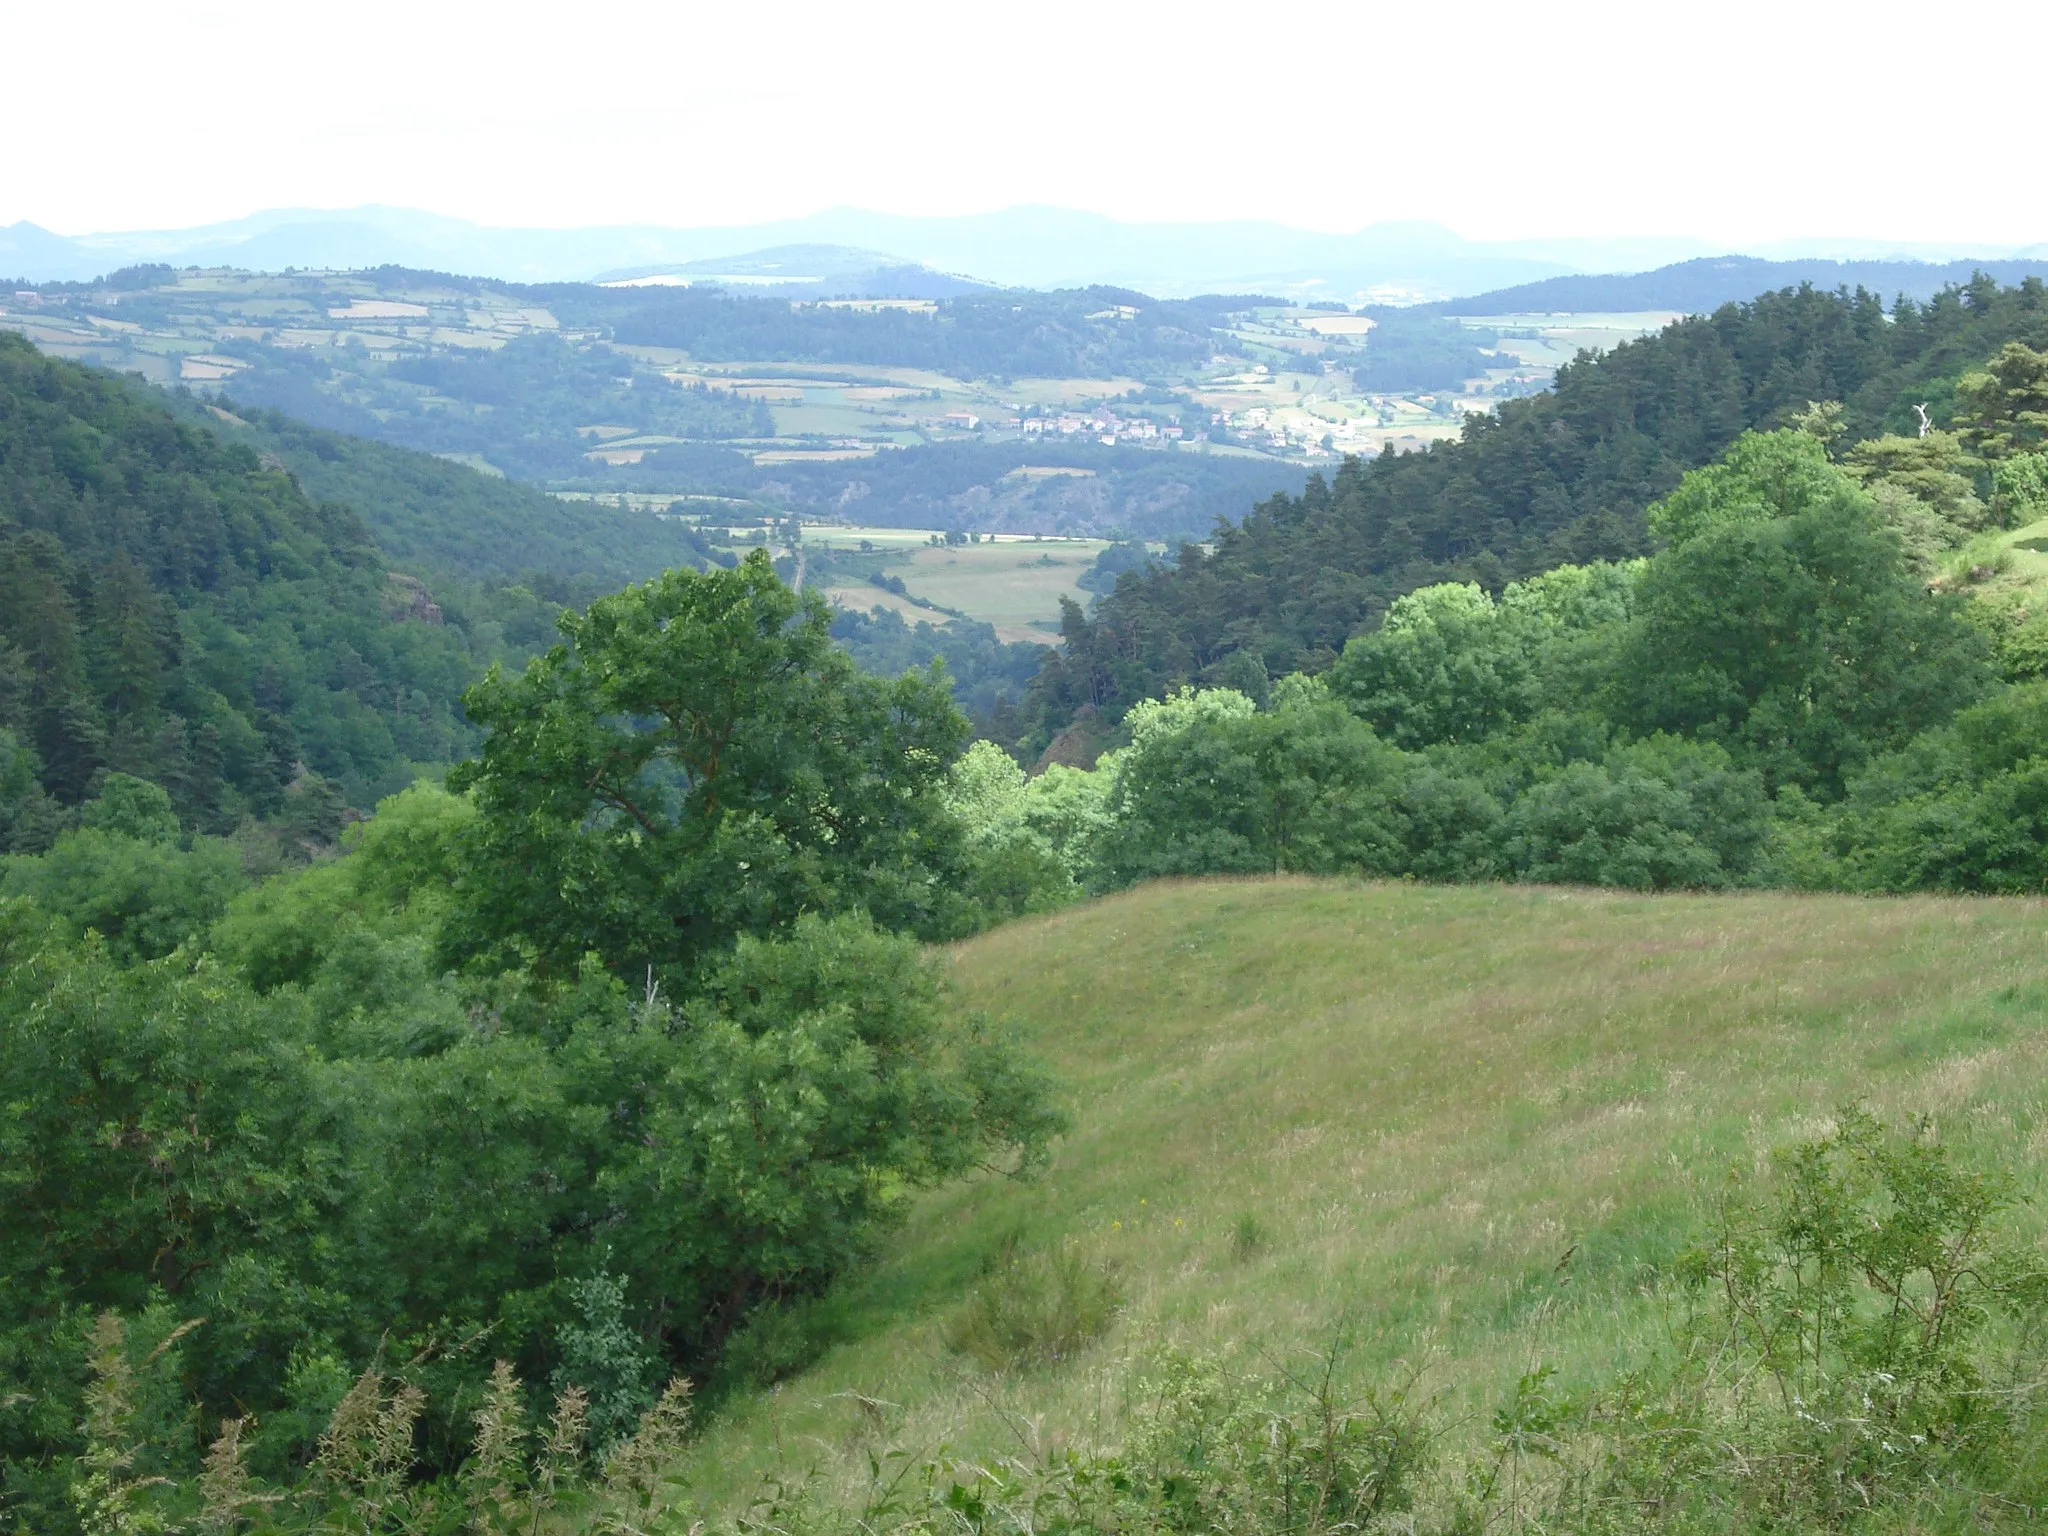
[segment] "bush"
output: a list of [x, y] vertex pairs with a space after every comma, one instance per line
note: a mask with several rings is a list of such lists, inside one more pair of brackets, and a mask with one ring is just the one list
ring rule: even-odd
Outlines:
[[[75, 1348], [91, 1362], [80, 1449], [53, 1468], [70, 1506], [91, 1531], [260, 1530], [268, 1536], [456, 1530], [625, 1536], [687, 1526], [720, 1536], [1016, 1536], [1047, 1531], [1155, 1536], [1319, 1536], [1558, 1531], [1584, 1536], [1941, 1531], [2032, 1532], [2048, 1490], [2037, 1357], [2048, 1315], [2048, 1271], [2002, 1220], [2017, 1195], [2009, 1175], [1960, 1165], [1923, 1122], [1889, 1128], [1852, 1106], [1820, 1137], [1777, 1154], [1768, 1183], [1736, 1182], [1659, 1285], [1675, 1317], [1669, 1348], [1623, 1361], [1612, 1376], [1570, 1393], [1543, 1364], [1524, 1372], [1487, 1413], [1452, 1415], [1413, 1369], [1354, 1394], [1343, 1388], [1346, 1342], [1342, 1333], [1310, 1367], [1245, 1378], [1209, 1358], [1165, 1350], [1140, 1372], [1121, 1444], [972, 1462], [892, 1451], [873, 1457], [867, 1494], [847, 1502], [816, 1468], [805, 1478], [772, 1471], [743, 1515], [693, 1523], [673, 1471], [691, 1420], [688, 1384], [674, 1380], [604, 1456], [585, 1453], [592, 1404], [579, 1386], [558, 1392], [550, 1424], [529, 1426], [526, 1393], [506, 1362], [452, 1414], [420, 1386], [416, 1367], [365, 1370], [332, 1406], [305, 1478], [269, 1487], [248, 1468], [244, 1419], [219, 1421], [202, 1471], [165, 1454], [192, 1426], [178, 1409], [176, 1359], [196, 1335], [157, 1307], [128, 1322], [106, 1312]], [[1111, 1274], [1070, 1246], [1027, 1255], [1007, 1248], [946, 1330], [948, 1344], [994, 1370], [1070, 1359], [1105, 1331], [1117, 1308]], [[416, 1462], [412, 1436], [427, 1417], [454, 1417], [464, 1436], [459, 1468], [435, 1478]]]
[[[384, 1357], [413, 1358], [407, 1381], [452, 1405], [480, 1388], [481, 1339], [530, 1374], [580, 1388], [599, 1441], [624, 1433], [663, 1370], [713, 1368], [727, 1340], [764, 1302], [813, 1295], [868, 1254], [913, 1189], [996, 1159], [1030, 1163], [1060, 1126], [1043, 1078], [982, 1023], [950, 1017], [920, 948], [856, 917], [800, 919], [787, 940], [744, 942], [675, 1010], [657, 996], [633, 999], [596, 964], [552, 996], [505, 976], [462, 987], [417, 971], [419, 995], [359, 1006], [402, 969], [405, 942], [353, 929], [328, 951], [311, 985], [262, 996], [210, 960], [116, 967], [100, 945], [75, 946], [25, 902], [0, 902], [0, 1149], [8, 1218], [0, 1224], [0, 1358], [11, 1384], [0, 1405], [0, 1454], [10, 1499], [28, 1499], [37, 1469], [78, 1450], [77, 1326], [99, 1309], [138, 1317], [162, 1299], [173, 1324], [206, 1319], [179, 1349], [176, 1393], [202, 1418], [255, 1413], [246, 1452], [266, 1468], [289, 1464], [331, 1379]], [[451, 1419], [422, 1419], [413, 1450], [443, 1471], [462, 1450]], [[358, 1007], [328, 986], [353, 976]]]
[[1106, 1263], [1089, 1260], [1071, 1243], [1051, 1252], [1021, 1254], [1008, 1245], [945, 1330], [946, 1345], [993, 1371], [1063, 1361], [1091, 1345], [1107, 1331], [1122, 1303], [1112, 1270]]
[[0, 860], [0, 895], [26, 896], [77, 935], [91, 929], [105, 938], [112, 953], [122, 960], [156, 959], [207, 930], [247, 882], [234, 847], [224, 840], [203, 837], [184, 840], [170, 796], [156, 784], [118, 772], [107, 775], [99, 795], [82, 806], [79, 827], [59, 834], [46, 853]]
[[1515, 801], [1504, 822], [1503, 862], [1517, 876], [1531, 880], [1644, 889], [1709, 888], [1743, 883], [1758, 863], [1769, 830], [1770, 807], [1757, 774], [1737, 770], [1725, 750], [1654, 737], [1647, 742], [1616, 748], [1601, 763], [1575, 762], [1537, 781]]

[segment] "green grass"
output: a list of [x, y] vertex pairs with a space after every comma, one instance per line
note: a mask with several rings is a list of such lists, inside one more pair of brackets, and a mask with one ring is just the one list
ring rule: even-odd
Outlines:
[[1977, 596], [2006, 602], [2037, 603], [2048, 596], [2048, 518], [2015, 528], [1985, 532], [1941, 561], [1947, 584]]
[[[1664, 1336], [1645, 1278], [1692, 1230], [1731, 1169], [1760, 1170], [1771, 1149], [1812, 1133], [1852, 1096], [1889, 1115], [1924, 1112], [1980, 1159], [2013, 1164], [2034, 1193], [2048, 1133], [2048, 906], [2040, 902], [1765, 895], [1652, 897], [1585, 891], [1284, 881], [1164, 883], [985, 935], [944, 956], [961, 1005], [1008, 1019], [1064, 1080], [1075, 1123], [1046, 1172], [1028, 1183], [990, 1176], [921, 1196], [868, 1275], [818, 1308], [818, 1324], [841, 1341], [803, 1375], [729, 1403], [687, 1468], [707, 1507], [742, 1499], [772, 1469], [860, 1481], [878, 1446], [978, 1454], [1117, 1438], [1132, 1376], [1169, 1343], [1221, 1351], [1250, 1371], [1269, 1372], [1351, 1329], [1349, 1368], [1359, 1382], [1430, 1355], [1432, 1381], [1469, 1407], [1496, 1400], [1534, 1362], [1556, 1363], [1567, 1384], [1599, 1377]], [[946, 1344], [973, 1330], [969, 1299], [1022, 1254], [1075, 1255], [1114, 1276], [1120, 1307], [1100, 1342], [1057, 1362], [994, 1371]]]
[[[911, 593], [994, 626], [1002, 640], [1050, 643], [1057, 635], [1060, 595], [1086, 604], [1090, 596], [1077, 585], [1106, 544], [1096, 540], [1062, 539], [1039, 542], [1008, 541], [942, 547], [909, 547], [907, 564], [890, 567]], [[881, 590], [849, 581], [832, 586], [827, 594], [843, 606], [863, 610], [878, 605], [895, 607], [912, 623], [922, 619], [943, 623], [945, 616], [920, 609]], [[841, 549], [852, 543], [857, 532], [833, 530], [830, 542]]]
[[902, 573], [908, 590], [944, 606], [957, 608], [1004, 631], [1040, 624], [1058, 625], [1058, 600], [1063, 594], [1085, 604], [1089, 597], [1076, 584], [1106, 545], [1097, 541], [1066, 540], [1047, 544], [1004, 542], [916, 550], [911, 556], [910, 568]]

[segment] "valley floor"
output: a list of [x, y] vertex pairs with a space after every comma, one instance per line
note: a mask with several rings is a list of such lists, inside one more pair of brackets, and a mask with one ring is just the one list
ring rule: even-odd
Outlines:
[[[1852, 1099], [1892, 1119], [1927, 1113], [1980, 1164], [2011, 1163], [2036, 1194], [2048, 1121], [2048, 902], [1784, 895], [1650, 896], [1563, 889], [1421, 886], [1279, 879], [1158, 884], [981, 936], [944, 957], [960, 1003], [1012, 1024], [1063, 1080], [1075, 1126], [1037, 1179], [984, 1178], [921, 1197], [873, 1271], [816, 1311], [811, 1326], [837, 1341], [809, 1371], [727, 1405], [687, 1470], [707, 1509], [743, 1502], [765, 1472], [865, 1482], [870, 1451], [1011, 1456], [1061, 1443], [1112, 1442], [1147, 1365], [1169, 1344], [1217, 1352], [1253, 1375], [1300, 1367], [1344, 1334], [1346, 1371], [1359, 1389], [1428, 1360], [1425, 1383], [1476, 1407], [1542, 1361], [1570, 1385], [1658, 1347], [1669, 1321], [1645, 1284], [1702, 1220], [1731, 1175], [1761, 1171], [1772, 1149], [1813, 1133]], [[1006, 1243], [1026, 1252], [1070, 1245], [1113, 1266], [1127, 1305], [1100, 1345], [1065, 1364], [992, 1375], [945, 1347], [946, 1322]]]

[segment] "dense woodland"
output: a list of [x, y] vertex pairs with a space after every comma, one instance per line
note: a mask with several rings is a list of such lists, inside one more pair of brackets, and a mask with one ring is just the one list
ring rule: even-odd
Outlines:
[[1148, 376], [1176, 372], [1205, 361], [1216, 346], [1211, 331], [1225, 315], [1254, 301], [1229, 296], [1165, 302], [1134, 291], [1099, 287], [1052, 292], [1000, 291], [967, 294], [938, 301], [937, 314], [791, 308], [789, 300], [691, 288], [606, 289], [578, 283], [521, 289], [571, 325], [604, 325], [620, 343], [679, 348], [702, 360], [869, 364], [930, 369], [963, 378]]
[[514, 339], [495, 351], [443, 353], [385, 363], [345, 349], [333, 357], [306, 350], [248, 344], [258, 365], [237, 378], [236, 393], [247, 402], [338, 433], [369, 437], [424, 452], [484, 455], [506, 473], [538, 481], [587, 471], [589, 440], [577, 431], [596, 422], [627, 427], [638, 433], [711, 440], [773, 435], [773, 419], [765, 406], [725, 393], [681, 386], [603, 346], [580, 348], [543, 333]]
[[247, 815], [275, 817], [290, 799], [332, 835], [344, 804], [366, 805], [408, 783], [421, 767], [462, 756], [476, 738], [457, 704], [461, 691], [488, 660], [546, 636], [553, 609], [530, 593], [505, 588], [469, 609], [435, 602], [418, 580], [391, 571], [351, 507], [310, 498], [282, 467], [175, 416], [128, 384], [78, 366], [47, 360], [13, 335], [0, 336], [0, 727], [11, 778], [0, 833], [11, 847], [37, 847], [109, 771], [149, 778], [171, 792], [180, 817], [197, 830], [229, 831]]
[[[1976, 595], [1999, 531], [2048, 517], [2048, 357], [2042, 289], [1976, 284], [1922, 308], [1792, 290], [1573, 365], [1558, 387], [1428, 453], [1352, 465], [1157, 566], [1133, 550], [1094, 619], [1077, 609], [1017, 731], [1064, 726], [1083, 705], [1117, 748], [1030, 775], [962, 714], [939, 658], [994, 694], [1025, 660], [977, 628], [835, 617], [755, 552], [736, 567], [678, 568], [565, 611], [523, 586], [488, 586], [465, 612], [388, 563], [355, 513], [130, 384], [0, 342], [0, 954], [0, 1493], [9, 1523], [37, 1532], [541, 1529], [558, 1492], [605, 1530], [653, 1530], [692, 1380], [716, 1397], [776, 1381], [816, 1354], [799, 1306], [867, 1259], [917, 1188], [964, 1174], [1026, 1175], [1062, 1128], [1057, 1089], [993, 1022], [952, 1008], [923, 945], [1162, 874], [1287, 872], [1689, 888], [2048, 892], [2048, 614]], [[1674, 1529], [1661, 1512], [1768, 1508], [1779, 1530], [1844, 1529], [1911, 1496], [2040, 1483], [2025, 1407], [1982, 1389], [1985, 1342], [2048, 1317], [2038, 1274], [1999, 1246], [2000, 1191], [1852, 1113], [1811, 1149], [1784, 1219], [1729, 1209], [1691, 1262], [1735, 1382], [1654, 1360], [1577, 1406], [1526, 1382], [1493, 1426], [1512, 1452], [1579, 1420], [1613, 1450], [1542, 1519], [1557, 1528]], [[1125, 1452], [1044, 1459], [1024, 1489], [927, 1481], [900, 1529], [1077, 1529], [1345, 1529], [1408, 1512], [1405, 1406], [1372, 1421], [1230, 1409], [1206, 1396]], [[1475, 1473], [1444, 1531], [1539, 1519]], [[1922, 1297], [1927, 1270], [1956, 1322], [1906, 1336], [1873, 1297]], [[1284, 1523], [1319, 1466], [1359, 1520]], [[775, 1492], [761, 1529], [836, 1528]], [[418, 509], [388, 524], [429, 554], [451, 535]], [[1871, 1213], [1911, 1208], [1910, 1253]], [[1817, 1229], [1848, 1259], [1803, 1269]], [[1847, 1439], [1816, 1440], [1820, 1412], [1855, 1421]], [[556, 1405], [553, 1431], [497, 1434]], [[1809, 1305], [1842, 1325], [1805, 1345]]]
[[212, 402], [223, 414], [175, 396], [172, 407], [231, 442], [244, 442], [283, 464], [307, 495], [317, 500], [343, 503], [356, 510], [381, 555], [416, 574], [474, 582], [522, 580], [551, 596], [579, 593], [584, 600], [679, 564], [703, 564], [712, 554], [702, 538], [684, 524], [598, 503], [562, 500], [523, 482], [485, 475], [432, 454], [315, 427], [275, 411], [240, 408], [232, 398]]
[[1352, 633], [1376, 623], [1398, 595], [1438, 581], [1471, 581], [1496, 594], [1508, 582], [1566, 563], [1637, 557], [1653, 546], [1644, 509], [1748, 430], [1784, 421], [1817, 400], [1842, 404], [1841, 429], [1852, 439], [1916, 430], [1915, 404], [1926, 403], [1935, 421], [1950, 419], [1957, 382], [2013, 340], [2048, 343], [2048, 301], [2038, 280], [2006, 290], [1985, 278], [1920, 305], [1904, 300], [1889, 312], [1875, 296], [1795, 288], [1724, 308], [1563, 368], [1553, 390], [1469, 419], [1463, 437], [1420, 453], [1349, 462], [1328, 482], [1316, 479], [1301, 496], [1275, 496], [1237, 523], [1217, 527], [1210, 549], [1189, 548], [1172, 569], [1130, 579], [1091, 616], [1068, 614], [1065, 645], [1035, 685], [1036, 748], [1085, 709], [1112, 715], [1182, 683], [1210, 681], [1257, 688], [1263, 679], [1328, 668]]
[[1557, 276], [1476, 295], [1417, 306], [1411, 314], [1476, 316], [1658, 311], [1665, 310], [1705, 314], [1731, 303], [1743, 303], [1758, 293], [1805, 285], [1824, 291], [1860, 287], [1879, 294], [1902, 294], [1924, 304], [1946, 289], [1964, 287], [1981, 275], [2010, 287], [2048, 276], [2048, 260], [2004, 260], [1933, 262], [1897, 260], [1767, 259], [1730, 255], [1697, 258], [1641, 272]]
[[956, 701], [984, 735], [1014, 734], [1017, 704], [1037, 671], [1044, 646], [1030, 642], [1003, 642], [990, 625], [956, 617], [909, 622], [894, 608], [877, 607], [866, 614], [853, 609], [836, 613], [830, 632], [861, 668], [880, 676], [895, 676], [941, 663]]
[[1488, 369], [1502, 366], [1504, 360], [1487, 351], [1499, 340], [1495, 331], [1468, 327], [1417, 308], [1378, 307], [1368, 311], [1375, 319], [1363, 361], [1353, 372], [1359, 389], [1377, 393], [1401, 393], [1456, 388], [1461, 381], [1483, 375]]

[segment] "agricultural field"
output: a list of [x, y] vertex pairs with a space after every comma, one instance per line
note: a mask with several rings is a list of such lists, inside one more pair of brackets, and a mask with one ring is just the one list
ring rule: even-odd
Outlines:
[[373, 359], [450, 349], [495, 350], [518, 336], [560, 333], [559, 321], [545, 308], [481, 285], [440, 286], [423, 276], [395, 286], [373, 273], [269, 274], [196, 269], [179, 274], [165, 287], [103, 293], [71, 303], [22, 293], [3, 301], [8, 327], [21, 331], [47, 353], [142, 375], [155, 383], [227, 384], [252, 366], [247, 347], [270, 346], [295, 351], [360, 351]]
[[[839, 365], [817, 371], [760, 363], [718, 364], [695, 362], [674, 349], [628, 346], [617, 349], [658, 368], [675, 383], [764, 402], [772, 411], [778, 443], [755, 452], [756, 463], [766, 455], [785, 457], [800, 443], [842, 438], [869, 450], [953, 439], [986, 430], [1000, 432], [1018, 413], [1036, 409], [1064, 410], [1112, 400], [1145, 386], [1129, 378], [1022, 378], [998, 383], [965, 380], [924, 369]], [[963, 414], [976, 419], [972, 426], [957, 418]]]
[[[1978, 1166], [2010, 1167], [2024, 1197], [2040, 1195], [2048, 1074], [2048, 907], [2036, 900], [1629, 894], [1566, 889], [1381, 885], [1289, 879], [1163, 883], [994, 931], [943, 953], [956, 1003], [1009, 1022], [1063, 1082], [1074, 1126], [1039, 1177], [988, 1176], [919, 1197], [873, 1271], [794, 1320], [825, 1352], [792, 1380], [730, 1401], [685, 1468], [707, 1511], [737, 1508], [769, 1474], [864, 1488], [872, 1455], [1018, 1456], [1118, 1442], [1140, 1383], [1168, 1348], [1207, 1353], [1258, 1377], [1305, 1369], [1338, 1340], [1341, 1396], [1417, 1372], [1454, 1418], [1510, 1392], [1519, 1374], [1550, 1364], [1562, 1392], [1659, 1347], [1673, 1321], [1654, 1282], [1735, 1177], [1760, 1174], [1774, 1149], [1818, 1133], [1852, 1100], [1889, 1119], [1924, 1114]], [[948, 1346], [963, 1300], [1004, 1255], [1067, 1253], [1108, 1271], [1122, 1307], [1105, 1334], [1067, 1361], [993, 1371]]]
[[1310, 460], [1345, 453], [1409, 452], [1460, 434], [1466, 414], [1489, 412], [1500, 400], [1546, 387], [1556, 369], [1585, 349], [1606, 350], [1678, 318], [1674, 312], [1453, 318], [1493, 353], [1492, 364], [1445, 388], [1378, 391], [1360, 387], [1352, 373], [1369, 351], [1375, 321], [1367, 315], [1296, 309], [1262, 308], [1243, 316], [1229, 333], [1255, 361], [1249, 369], [1228, 363], [1189, 383], [1190, 397], [1222, 418], [1239, 442]]
[[994, 627], [999, 640], [1049, 643], [1057, 638], [1061, 596], [1086, 605], [1092, 595], [1077, 584], [1108, 544], [1099, 540], [999, 536], [968, 544], [931, 546], [930, 535], [918, 530], [817, 528], [806, 533], [806, 545], [839, 551], [867, 544], [893, 556], [885, 571], [903, 581], [908, 598], [844, 575], [824, 589], [829, 600], [841, 607], [864, 611], [880, 606], [900, 612], [908, 622], [942, 621], [947, 615], [909, 600], [914, 597]]
[[1613, 313], [1538, 314], [1455, 317], [1465, 327], [1497, 334], [1497, 350], [1530, 367], [1552, 371], [1573, 359], [1582, 350], [1606, 351], [1625, 341], [1653, 332], [1683, 317], [1677, 310]]
[[[20, 330], [45, 351], [192, 390], [242, 410], [270, 408], [324, 429], [368, 437], [567, 494], [627, 497], [630, 504], [694, 514], [732, 502], [736, 523], [848, 516], [915, 527], [1163, 539], [1204, 538], [1212, 526], [1348, 454], [1413, 451], [1461, 433], [1466, 415], [1541, 386], [1580, 346], [1612, 344], [1666, 318], [1661, 315], [1518, 316], [1468, 323], [1475, 338], [1458, 361], [1472, 376], [1421, 388], [1365, 389], [1360, 381], [1386, 317], [1270, 304], [1179, 324], [1208, 324], [1212, 351], [1186, 345], [1153, 359], [1144, 378], [1108, 365], [1098, 377], [1007, 368], [1005, 348], [1037, 346], [1029, 326], [980, 358], [992, 371], [975, 377], [887, 361], [894, 331], [854, 337], [844, 326], [957, 326], [957, 317], [864, 312], [751, 298], [747, 315], [773, 353], [653, 343], [631, 309], [636, 291], [563, 284], [540, 290], [407, 271], [258, 273], [159, 268], [124, 275], [118, 285], [61, 285], [0, 296], [0, 326]], [[1131, 360], [1117, 336], [1142, 327], [1130, 305], [1047, 321], [1066, 347], [1029, 354], [1040, 366]], [[1101, 476], [1087, 488], [1030, 478], [1065, 468]], [[1056, 308], [1061, 294], [1019, 297]]]
[[[1270, 305], [1249, 310], [1215, 333], [1222, 349], [1205, 365], [1150, 384], [1133, 377], [1032, 377], [973, 381], [928, 369], [859, 364], [808, 367], [765, 361], [703, 361], [676, 347], [611, 343], [608, 351], [679, 387], [765, 407], [764, 432], [721, 426], [715, 435], [765, 464], [850, 459], [895, 447], [1018, 436], [1027, 418], [1082, 413], [1050, 426], [1046, 438], [1117, 436], [1160, 411], [1118, 408], [1128, 397], [1167, 386], [1163, 399], [1208, 409], [1239, 448], [1307, 462], [1334, 452], [1414, 448], [1457, 431], [1465, 411], [1488, 409], [1499, 395], [1533, 387], [1582, 346], [1605, 346], [1663, 323], [1669, 315], [1507, 316], [1464, 323], [1502, 331], [1499, 367], [1449, 390], [1391, 395], [1361, 393], [1349, 375], [1372, 341], [1370, 316]], [[489, 283], [382, 272], [258, 274], [226, 270], [166, 271], [153, 285], [47, 295], [26, 291], [0, 303], [0, 321], [53, 354], [142, 374], [153, 382], [235, 392], [296, 357], [315, 369], [321, 390], [379, 413], [435, 407], [439, 385], [378, 388], [378, 369], [446, 354], [474, 359], [536, 335], [554, 337], [577, 349], [608, 341], [600, 331], [576, 327], [520, 291]], [[608, 421], [601, 414], [575, 423], [586, 471], [636, 467], [658, 450], [700, 439]], [[486, 451], [464, 446], [448, 455], [487, 468], [510, 469]]]

